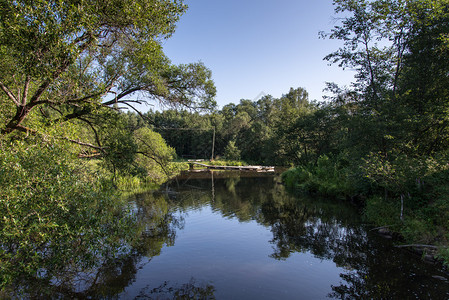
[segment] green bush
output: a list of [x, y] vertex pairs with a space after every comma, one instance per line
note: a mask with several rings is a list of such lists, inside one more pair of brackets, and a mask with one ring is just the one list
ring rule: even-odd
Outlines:
[[224, 157], [228, 160], [232, 160], [236, 161], [240, 160], [241, 156], [241, 152], [235, 144], [235, 141], [229, 141], [229, 142], [225, 148], [224, 153]]
[[311, 165], [304, 167], [300, 167], [289, 170], [282, 175], [283, 180], [287, 187], [297, 189], [305, 193], [309, 193], [339, 198], [347, 198], [354, 194], [354, 184], [350, 179], [350, 170], [346, 161], [342, 159], [338, 159], [333, 160], [326, 156], [320, 156], [316, 165]]
[[123, 244], [133, 227], [133, 220], [108, 180], [98, 179], [94, 182], [87, 180], [92, 175], [86, 175], [83, 163], [70, 154], [70, 146], [32, 140], [28, 142], [19, 141], [1, 144], [0, 161], [0, 287], [4, 288], [9, 285], [19, 286], [22, 280], [34, 279], [37, 285], [41, 281], [50, 282], [59, 276], [63, 270], [77, 271], [81, 270], [85, 271], [97, 267], [107, 258], [112, 258], [123, 250]]
[[292, 168], [288, 170], [284, 172], [283, 172], [281, 176], [282, 180], [286, 186], [287, 187], [291, 189], [295, 189], [297, 185], [301, 181], [300, 178], [301, 174], [303, 173], [301, 168]]
[[[449, 258], [447, 248], [449, 244], [449, 189], [447, 184], [449, 177], [448, 159], [444, 155], [433, 157], [408, 157], [404, 155], [394, 155], [390, 153], [389, 157], [376, 154], [371, 154], [364, 162], [362, 169], [367, 178], [371, 180], [374, 192], [379, 195], [369, 197], [366, 202], [365, 213], [368, 221], [378, 226], [388, 225], [395, 231], [401, 234], [407, 243], [418, 244], [427, 244], [440, 246], [439, 256], [449, 263]], [[401, 209], [404, 213], [401, 221]]]
[[449, 266], [449, 248], [447, 247], [441, 247], [438, 252], [437, 257], [438, 258], [443, 260], [446, 266]]
[[204, 163], [208, 165], [219, 166], [242, 166], [246, 165], [246, 163], [242, 161], [238, 160], [216, 160], [214, 161], [206, 162]]
[[164, 182], [173, 176], [179, 173], [178, 165], [175, 165], [170, 162], [175, 158], [176, 153], [174, 149], [168, 146], [160, 134], [153, 131], [146, 126], [135, 131], [133, 136], [135, 144], [137, 145], [137, 157], [135, 162], [139, 168], [143, 170], [143, 177], [144, 181], [148, 181], [160, 184]]
[[390, 201], [385, 200], [382, 196], [371, 196], [366, 200], [365, 205], [364, 214], [368, 221], [373, 224], [377, 226], [388, 226], [392, 229], [398, 230], [401, 225], [400, 222], [400, 206], [398, 202]]

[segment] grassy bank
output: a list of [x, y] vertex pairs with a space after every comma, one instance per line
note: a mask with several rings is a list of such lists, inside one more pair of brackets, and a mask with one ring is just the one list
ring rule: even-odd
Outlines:
[[[207, 165], [216, 166], [243, 166], [247, 165], [247, 163], [243, 161], [237, 160], [223, 160], [219, 159], [221, 160], [198, 160], [194, 161], [184, 160], [176, 160], [175, 163], [176, 163], [183, 169], [189, 169], [189, 163], [193, 163], [195, 162]], [[194, 166], [194, 168], [202, 168], [199, 166]]]
[[360, 203], [364, 208], [363, 212], [365, 219], [375, 227], [383, 227], [403, 238], [405, 244], [429, 245], [429, 250], [437, 246], [437, 251], [431, 254], [449, 266], [449, 189], [447, 185], [449, 178], [449, 168], [445, 158], [433, 159], [410, 158], [398, 156], [387, 161], [379, 157], [371, 156], [356, 164], [340, 157], [331, 158], [324, 156], [319, 158], [317, 164], [289, 169], [282, 175], [283, 181], [287, 187], [300, 193], [350, 200]]

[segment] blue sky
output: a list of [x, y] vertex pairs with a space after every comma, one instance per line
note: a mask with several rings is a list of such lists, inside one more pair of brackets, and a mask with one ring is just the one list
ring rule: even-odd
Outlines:
[[337, 66], [329, 66], [322, 58], [337, 49], [342, 43], [338, 41], [319, 39], [319, 31], [329, 32], [335, 23], [332, 0], [228, 0], [224, 1], [212, 0], [185, 0], [189, 7], [186, 14], [182, 16], [175, 33], [170, 39], [164, 42], [164, 52], [176, 64], [201, 61], [210, 69], [217, 88], [217, 101], [220, 107], [228, 103], [237, 103], [242, 99], [256, 100], [261, 92], [279, 97], [291, 88], [303, 87], [308, 91], [310, 100], [321, 100], [326, 81], [348, 84], [353, 80], [353, 72], [340, 70]]

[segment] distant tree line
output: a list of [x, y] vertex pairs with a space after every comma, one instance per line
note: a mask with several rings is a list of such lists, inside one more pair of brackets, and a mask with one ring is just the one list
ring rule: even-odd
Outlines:
[[306, 90], [302, 88], [292, 89], [288, 93], [277, 99], [268, 95], [257, 101], [241, 100], [239, 104], [227, 104], [221, 110], [217, 110], [207, 113], [201, 113], [182, 110], [149, 111], [144, 115], [146, 120], [153, 130], [161, 134], [168, 144], [175, 149], [179, 158], [212, 158], [212, 146], [215, 135], [214, 154], [213, 158], [240, 159], [246, 162], [270, 165], [286, 165], [295, 164], [307, 159], [302, 150], [296, 147], [298, 143], [291, 138], [288, 130], [296, 120], [303, 118], [317, 110], [320, 105], [309, 102]]

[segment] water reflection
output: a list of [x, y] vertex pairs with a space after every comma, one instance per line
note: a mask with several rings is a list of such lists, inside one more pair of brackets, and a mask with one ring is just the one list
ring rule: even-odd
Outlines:
[[[421, 298], [443, 299], [449, 297], [449, 283], [440, 279], [449, 276], [435, 266], [426, 264], [401, 249], [393, 248], [392, 242], [377, 236], [363, 225], [358, 209], [350, 205], [324, 199], [297, 198], [286, 191], [275, 176], [263, 174], [213, 172], [206, 174], [187, 174], [168, 184], [158, 192], [134, 195], [130, 200], [135, 226], [128, 243], [121, 245], [121, 255], [114, 258], [104, 257], [104, 261], [97, 268], [59, 274], [60, 282], [52, 281], [54, 298], [80, 298], [166, 299], [181, 298], [188, 299], [239, 298], [243, 297], [250, 298], [318, 298], [327, 297], [340, 299]], [[323, 273], [336, 273], [335, 279], [331, 280], [325, 276], [306, 274], [313, 268], [300, 263], [308, 262], [310, 256], [315, 259], [313, 263], [323, 262]], [[306, 282], [319, 281], [319, 287], [327, 287], [327, 291], [308, 291], [308, 285], [298, 280]], [[233, 233], [239, 226], [246, 226], [243, 238]], [[193, 215], [199, 225], [186, 228]], [[239, 294], [233, 293], [238, 289], [243, 291]], [[234, 248], [244, 249], [235, 253]], [[203, 243], [198, 248], [194, 243]], [[209, 231], [211, 227], [219, 230]], [[221, 223], [216, 225], [209, 222]]]
[[448, 279], [448, 274], [434, 266], [424, 263], [418, 258], [402, 250], [394, 248], [391, 242], [377, 236], [363, 225], [358, 209], [348, 204], [324, 199], [298, 199], [285, 191], [283, 186], [276, 183], [276, 178], [266, 176], [246, 178], [234, 174], [226, 178], [220, 178], [216, 175], [212, 182], [208, 180], [189, 179], [176, 188], [180, 193], [177, 198], [176, 205], [184, 210], [209, 204], [215, 212], [220, 213], [223, 217], [236, 219], [240, 222], [254, 221], [270, 229], [273, 236], [270, 242], [273, 246], [273, 253], [269, 256], [274, 259], [285, 261], [294, 253], [311, 253], [317, 258], [334, 262], [336, 267], [341, 268], [340, 285], [332, 285], [332, 292], [326, 296], [341, 299], [356, 298], [447, 298], [449, 294], [449, 282], [436, 279], [435, 275]]
[[[70, 256], [66, 255], [68, 259], [65, 268], [50, 271], [42, 268], [37, 276], [32, 278], [19, 278], [15, 281], [21, 283], [10, 287], [0, 294], [0, 298], [25, 298], [38, 299], [53, 298], [57, 299], [61, 298], [92, 299], [116, 297], [120, 293], [135, 280], [138, 270], [150, 262], [152, 258], [160, 254], [162, 248], [175, 245], [176, 231], [183, 228], [183, 216], [175, 216], [166, 196], [153, 194], [140, 194], [131, 199], [132, 207], [124, 206], [121, 210], [129, 215], [125, 218], [116, 216], [117, 225], [113, 226], [106, 222], [98, 222], [98, 228], [86, 227], [90, 230], [97, 230], [102, 240], [86, 240], [86, 244], [99, 245], [102, 249], [84, 246], [72, 249], [75, 255]], [[120, 232], [122, 228], [127, 228], [127, 232]], [[131, 224], [122, 224], [123, 221]]]
[[214, 294], [215, 290], [215, 286], [202, 282], [198, 282], [198, 280], [192, 278], [188, 283], [180, 284], [173, 284], [169, 281], [165, 281], [164, 283], [157, 287], [153, 288], [149, 285], [140, 291], [138, 295], [134, 299], [215, 299]]
[[129, 199], [135, 204], [135, 208], [134, 212], [137, 219], [138, 228], [135, 241], [132, 246], [139, 255], [151, 258], [160, 254], [161, 250], [164, 246], [169, 247], [174, 245], [176, 237], [176, 230], [183, 229], [184, 223], [184, 219], [180, 216], [175, 216], [169, 198], [162, 194], [156, 193], [143, 194], [135, 195], [133, 199]]

